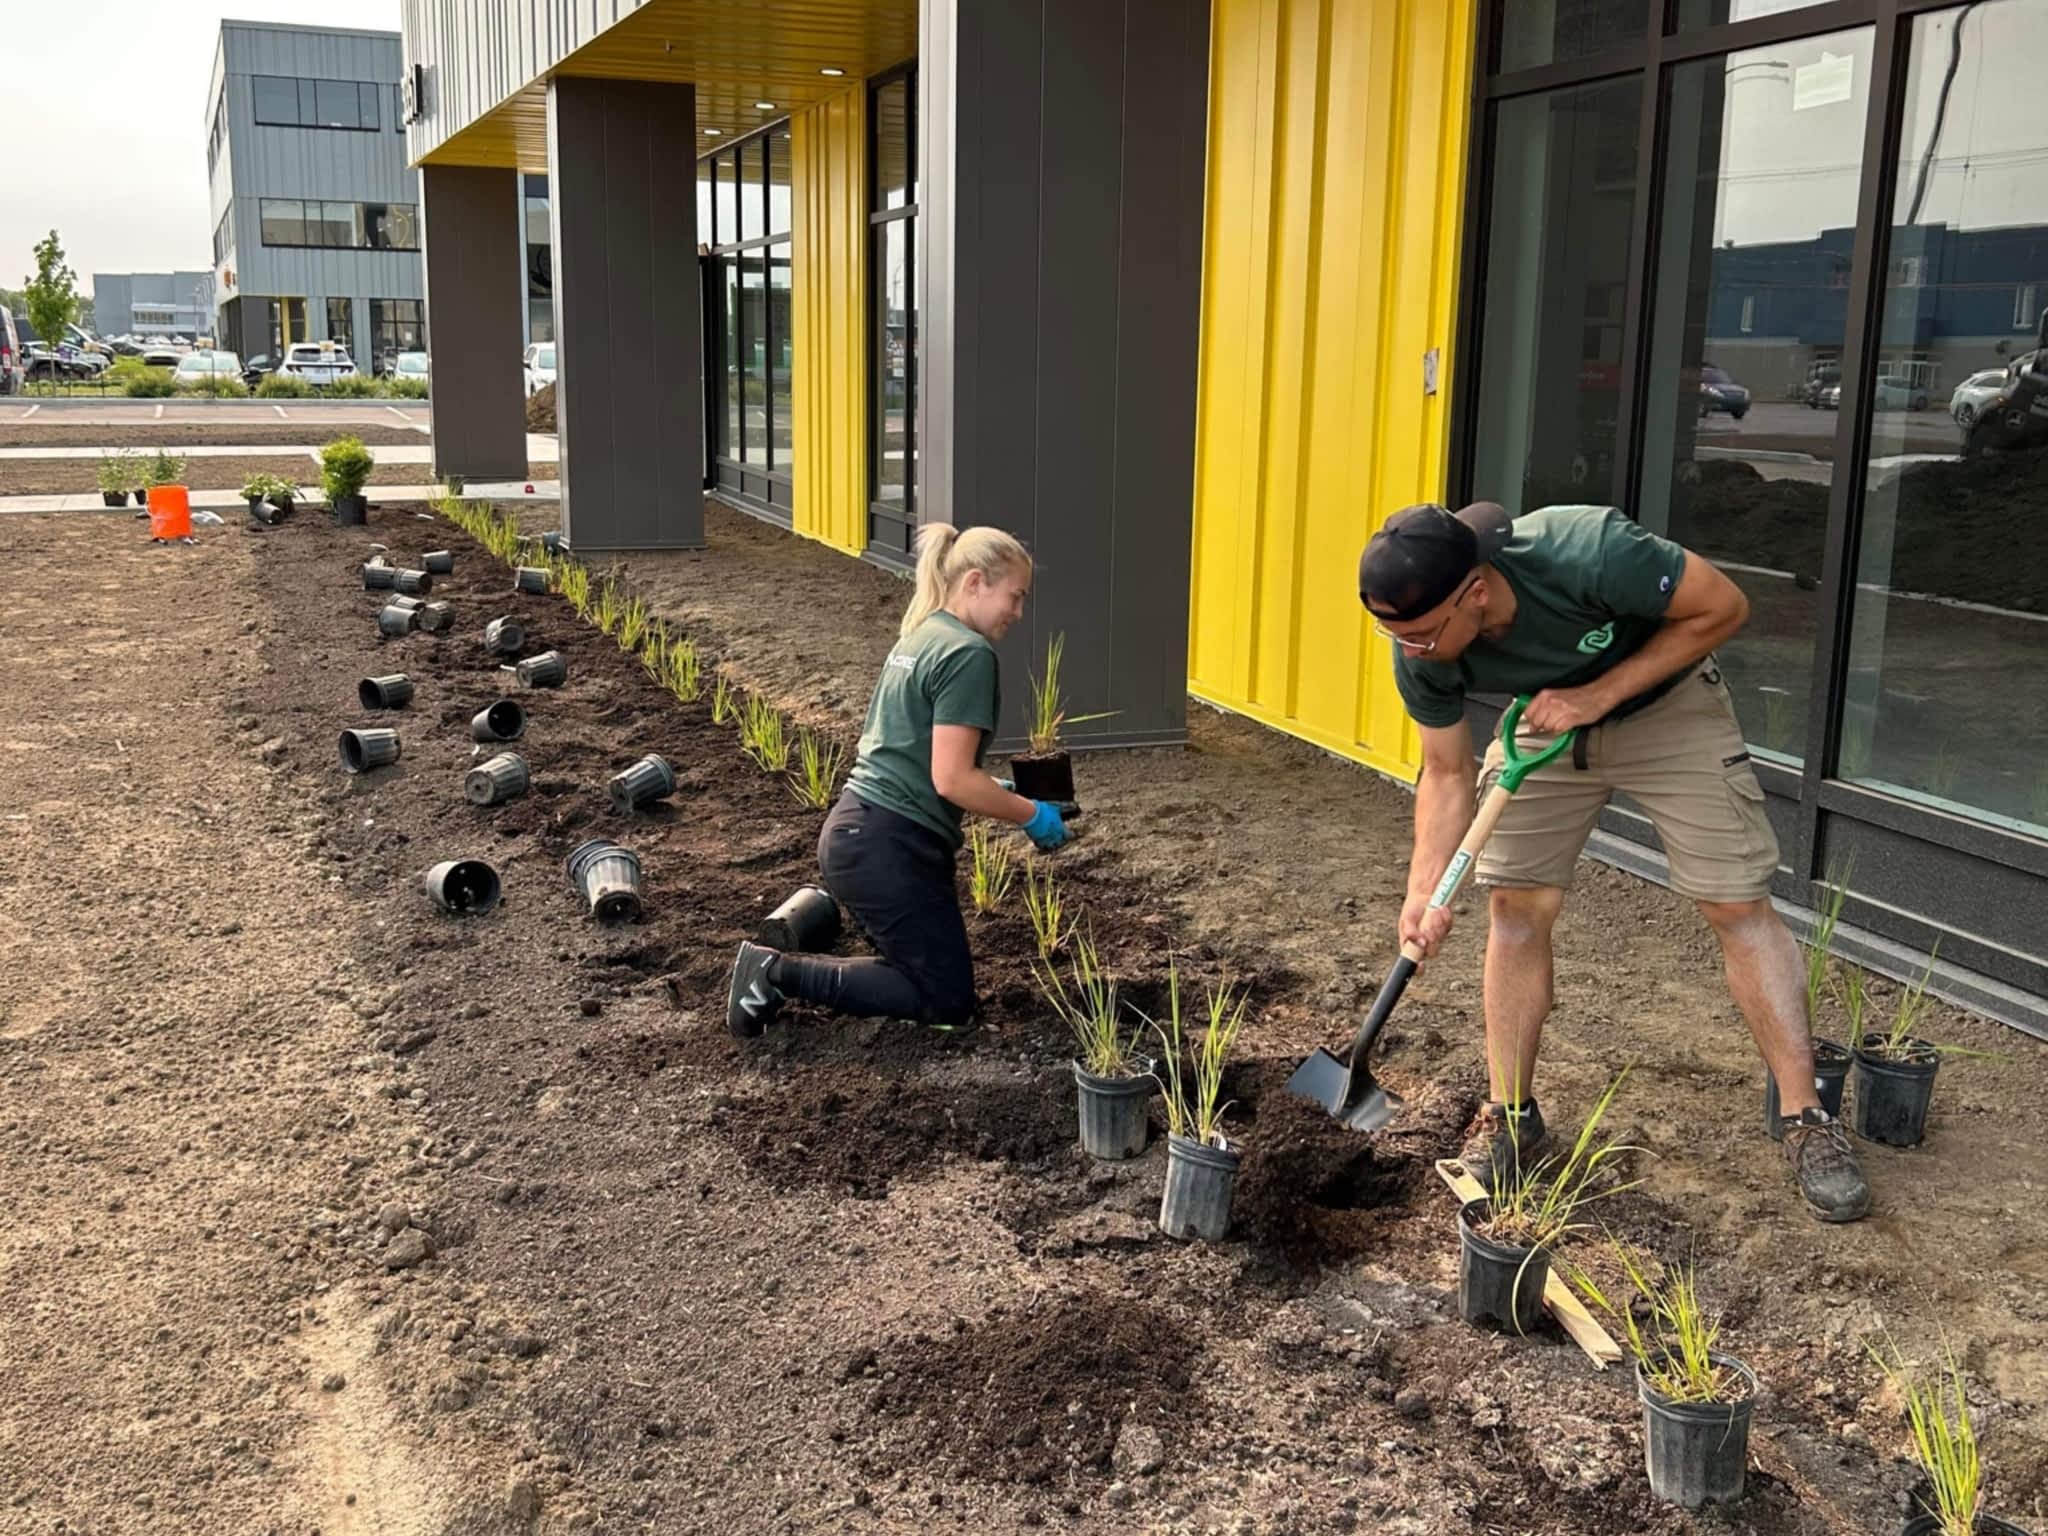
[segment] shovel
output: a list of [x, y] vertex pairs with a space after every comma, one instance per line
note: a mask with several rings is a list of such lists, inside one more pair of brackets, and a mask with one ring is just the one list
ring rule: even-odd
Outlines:
[[[1417, 944], [1403, 943], [1399, 957], [1354, 1038], [1346, 1059], [1320, 1048], [1298, 1067], [1286, 1084], [1288, 1092], [1318, 1102], [1350, 1128], [1369, 1133], [1386, 1126], [1399, 1108], [1401, 1100], [1373, 1080], [1369, 1063], [1372, 1046], [1426, 954]], [[1528, 697], [1519, 695], [1502, 717], [1499, 734], [1505, 762], [1431, 897], [1426, 910], [1434, 911], [1451, 903], [1510, 800], [1527, 775], [1569, 750], [1577, 730], [1568, 730], [1532, 756], [1520, 753], [1514, 736]]]

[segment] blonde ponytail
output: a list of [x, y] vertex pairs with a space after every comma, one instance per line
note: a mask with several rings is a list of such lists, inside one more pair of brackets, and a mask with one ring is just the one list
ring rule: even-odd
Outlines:
[[961, 531], [950, 524], [933, 522], [920, 527], [916, 536], [917, 557], [914, 594], [900, 624], [899, 638], [907, 636], [947, 602], [957, 584], [971, 571], [980, 571], [989, 582], [1014, 568], [1030, 569], [1030, 555], [1016, 538], [1000, 529], [980, 526]]

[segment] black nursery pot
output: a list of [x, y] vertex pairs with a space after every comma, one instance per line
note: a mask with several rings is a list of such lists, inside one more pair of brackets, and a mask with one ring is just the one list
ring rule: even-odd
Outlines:
[[364, 590], [391, 590], [396, 588], [397, 569], [380, 560], [372, 560], [361, 567]]
[[373, 710], [403, 708], [414, 697], [414, 685], [404, 673], [383, 676], [364, 678], [359, 682], [359, 698], [363, 708]]
[[[267, 503], [263, 496], [245, 497], [248, 509], [248, 516], [251, 523], [272, 526], [279, 521], [282, 514], [275, 506]], [[119, 500], [112, 500], [109, 505], [120, 505]]]
[[472, 805], [491, 806], [525, 794], [529, 788], [530, 776], [527, 761], [517, 753], [509, 751], [496, 755], [467, 772], [464, 782], [465, 796]]
[[393, 577], [393, 586], [400, 592], [415, 595], [426, 595], [431, 591], [432, 579], [430, 572], [420, 569], [401, 569], [395, 571]]
[[1062, 749], [1044, 754], [1028, 753], [1015, 755], [1009, 759], [1010, 776], [1019, 795], [1027, 798], [1062, 803], [1076, 801], [1070, 754]]
[[520, 661], [514, 670], [522, 685], [535, 688], [560, 686], [567, 678], [566, 659], [557, 652], [551, 650]]
[[[1815, 1089], [1821, 1105], [1831, 1117], [1840, 1118], [1844, 1085], [1851, 1065], [1851, 1054], [1846, 1047], [1828, 1039], [1814, 1038], [1812, 1044]], [[1764, 1128], [1774, 1141], [1782, 1139], [1780, 1102], [1775, 1077], [1767, 1067], [1764, 1100]]]
[[342, 767], [350, 774], [358, 774], [397, 762], [401, 754], [399, 733], [392, 729], [368, 728], [345, 730], [340, 734], [338, 751]]
[[436, 600], [423, 604], [418, 610], [420, 628], [431, 633], [445, 633], [453, 627], [455, 615], [452, 605], [444, 600]]
[[1160, 1227], [1168, 1236], [1180, 1239], [1195, 1238], [1212, 1242], [1221, 1241], [1227, 1232], [1235, 1181], [1240, 1163], [1240, 1153], [1226, 1145], [1219, 1147], [1178, 1135], [1170, 1135], [1167, 1175], [1161, 1203]]
[[446, 550], [427, 551], [421, 558], [422, 569], [433, 575], [445, 575], [452, 574], [454, 569], [454, 557], [452, 551]]
[[487, 624], [483, 633], [485, 649], [489, 654], [509, 656], [515, 654], [524, 647], [525, 641], [523, 626], [515, 619], [508, 617], [500, 617]]
[[[1976, 1536], [2031, 1536], [2026, 1529], [1993, 1516], [1980, 1514], [1976, 1518], [1973, 1528]], [[1902, 1528], [1899, 1536], [1940, 1536], [1941, 1522], [1937, 1516], [1923, 1513], [1909, 1520]]]
[[569, 881], [583, 899], [590, 914], [602, 923], [637, 921], [643, 911], [640, 896], [641, 868], [638, 856], [607, 838], [596, 838], [579, 845], [566, 859]]
[[1460, 1257], [1459, 1300], [1461, 1315], [1467, 1323], [1523, 1334], [1534, 1331], [1542, 1315], [1542, 1297], [1549, 1271], [1549, 1251], [1498, 1242], [1475, 1231], [1475, 1224], [1491, 1215], [1490, 1200], [1480, 1199], [1466, 1203], [1459, 1212]]
[[380, 609], [377, 622], [380, 633], [388, 637], [399, 637], [409, 634], [419, 626], [418, 608], [395, 603]]
[[1851, 1126], [1859, 1137], [1898, 1147], [1917, 1146], [1923, 1139], [1940, 1058], [1932, 1046], [1917, 1039], [1908, 1039], [1908, 1057], [1893, 1061], [1875, 1053], [1884, 1036], [1867, 1033], [1854, 1057], [1855, 1085]]
[[1737, 1401], [1725, 1403], [1679, 1403], [1663, 1396], [1649, 1384], [1640, 1361], [1636, 1368], [1636, 1382], [1644, 1413], [1646, 1470], [1653, 1494], [1659, 1499], [1693, 1511], [1710, 1502], [1730, 1502], [1740, 1498], [1744, 1490], [1751, 1412], [1758, 1383], [1749, 1368], [1734, 1358], [1713, 1351], [1709, 1360], [1734, 1372], [1743, 1385], [1743, 1394]]
[[339, 526], [360, 526], [366, 523], [368, 504], [367, 497], [361, 494], [333, 497], [330, 503], [332, 522]]
[[502, 890], [500, 877], [490, 865], [480, 860], [457, 860], [440, 863], [432, 867], [424, 877], [423, 888], [436, 905], [445, 911], [481, 915], [490, 911], [499, 903]]
[[134, 501], [137, 506], [147, 506], [147, 489], [138, 489], [133, 492]]
[[1070, 1063], [1078, 1086], [1080, 1139], [1087, 1154], [1101, 1161], [1122, 1161], [1143, 1153], [1149, 1134], [1148, 1106], [1155, 1083], [1149, 1072], [1149, 1063], [1138, 1064], [1142, 1069], [1127, 1077], [1097, 1077], [1076, 1061]]
[[676, 787], [676, 776], [670, 764], [658, 754], [647, 754], [609, 781], [608, 788], [615, 809], [622, 813], [629, 813], [639, 807], [673, 794]]
[[527, 719], [525, 710], [515, 699], [501, 699], [479, 712], [471, 720], [471, 733], [473, 741], [489, 743], [516, 740], [524, 733]]
[[757, 934], [757, 943], [781, 952], [818, 952], [829, 949], [841, 932], [841, 915], [835, 899], [821, 887], [807, 886], [796, 891], [764, 920]]
[[516, 567], [515, 572], [515, 590], [523, 593], [544, 594], [549, 590], [549, 573], [545, 568], [533, 567]]
[[102, 492], [103, 505], [109, 508], [124, 507], [128, 504], [128, 493], [124, 491], [112, 493]]

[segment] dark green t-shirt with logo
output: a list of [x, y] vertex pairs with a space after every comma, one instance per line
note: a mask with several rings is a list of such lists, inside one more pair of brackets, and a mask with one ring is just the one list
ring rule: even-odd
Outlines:
[[[1457, 725], [1468, 694], [1532, 694], [1543, 689], [1583, 686], [1640, 649], [1660, 627], [1684, 565], [1685, 549], [1650, 532], [1609, 506], [1552, 506], [1515, 518], [1509, 544], [1491, 563], [1513, 588], [1518, 606], [1508, 631], [1497, 639], [1479, 638], [1452, 662], [1395, 653], [1395, 680], [1410, 716], [1425, 727]], [[1617, 713], [1629, 713], [1667, 692], [1675, 677], [1627, 703]]]
[[977, 767], [998, 720], [1000, 699], [997, 656], [988, 639], [943, 609], [927, 618], [891, 649], [871, 698], [848, 785], [864, 802], [899, 814], [943, 836], [955, 850], [963, 843], [961, 812], [937, 793], [931, 774], [932, 738], [936, 725], [970, 726], [982, 732], [975, 756]]

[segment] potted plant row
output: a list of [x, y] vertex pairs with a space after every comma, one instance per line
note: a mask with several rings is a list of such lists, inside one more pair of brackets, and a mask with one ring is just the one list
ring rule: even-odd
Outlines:
[[1146, 1146], [1149, 1131], [1148, 1110], [1154, 1063], [1138, 1054], [1136, 1025], [1126, 1033], [1116, 979], [1104, 969], [1092, 934], [1072, 938], [1068, 968], [1072, 987], [1051, 962], [1033, 964], [1043, 996], [1072, 1032], [1078, 1052], [1071, 1065], [1078, 1088], [1080, 1136], [1084, 1150], [1099, 1160], [1123, 1160], [1140, 1154]]
[[239, 494], [247, 501], [250, 522], [271, 525], [292, 513], [300, 489], [293, 481], [266, 473], [258, 473], [246, 479]]
[[1155, 1074], [1163, 1090], [1169, 1128], [1168, 1167], [1158, 1224], [1169, 1237], [1220, 1241], [1227, 1232], [1240, 1155], [1223, 1132], [1222, 1078], [1227, 1059], [1245, 1020], [1249, 997], [1226, 984], [1205, 989], [1203, 1026], [1198, 1040], [1185, 1037], [1178, 965], [1169, 960], [1167, 1023], [1153, 1025], [1163, 1050]]

